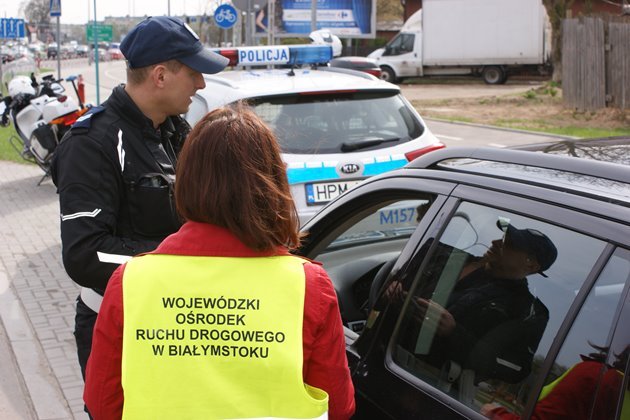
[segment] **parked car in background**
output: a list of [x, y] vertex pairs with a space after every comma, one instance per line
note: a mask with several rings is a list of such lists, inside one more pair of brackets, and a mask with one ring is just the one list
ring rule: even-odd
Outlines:
[[62, 44], [61, 47], [60, 51], [62, 59], [66, 59], [73, 58], [75, 54], [75, 48], [76, 47], [71, 44], [67, 43], [68, 44]]
[[47, 58], [50, 59], [56, 58], [58, 53], [57, 44], [53, 42], [53, 43], [48, 44], [47, 51]]
[[8, 46], [4, 45], [0, 46], [0, 58], [1, 56], [2, 63], [7, 63], [13, 61], [15, 58], [12, 51]]
[[124, 59], [124, 57], [120, 49], [119, 48], [120, 43], [112, 43], [106, 51], [105, 56], [105, 60], [120, 60]]
[[76, 49], [76, 55], [79, 57], [85, 58], [91, 51], [90, 47], [88, 45], [80, 44], [79, 44]]
[[358, 401], [355, 419], [455, 419], [512, 418], [629, 419], [630, 295], [630, 139], [572, 141], [526, 147], [532, 151], [451, 147], [421, 156], [403, 168], [370, 178], [322, 208], [302, 229], [306, 236], [299, 254], [322, 262], [336, 289], [346, 333], [347, 354]]
[[402, 95], [399, 88], [365, 73], [347, 69], [324, 66], [312, 68], [312, 64], [327, 63], [332, 57], [331, 46], [306, 45], [224, 49], [218, 51], [232, 60], [230, 65], [264, 65], [271, 57], [275, 64], [289, 65], [297, 68], [226, 71], [216, 75], [205, 76], [206, 88], [197, 92], [185, 117], [192, 126], [208, 112], [218, 107], [241, 100], [249, 102], [255, 112], [275, 131], [282, 149], [283, 158], [287, 164], [289, 183], [302, 224], [315, 214], [324, 204], [354, 187], [366, 178], [401, 167], [419, 155], [444, 147], [430, 131], [415, 110]]
[[37, 43], [32, 43], [28, 45], [28, 49], [33, 53], [34, 57], [40, 57], [40, 58], [46, 55], [46, 45], [40, 42], [35, 42]]
[[375, 60], [366, 57], [352, 56], [345, 56], [341, 57], [333, 58], [330, 62], [330, 67], [336, 67], [352, 69], [365, 72], [374, 76], [380, 78], [382, 72]]

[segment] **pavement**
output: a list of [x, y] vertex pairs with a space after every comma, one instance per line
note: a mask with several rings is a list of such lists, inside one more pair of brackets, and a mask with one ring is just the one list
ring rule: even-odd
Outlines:
[[52, 181], [48, 180], [37, 186], [43, 172], [37, 166], [0, 161], [0, 419], [20, 419], [56, 420], [61, 419], [87, 419], [82, 402], [83, 383], [76, 355], [76, 349], [73, 334], [75, 300], [78, 294], [78, 286], [69, 279], [62, 266], [59, 221], [58, 198]]

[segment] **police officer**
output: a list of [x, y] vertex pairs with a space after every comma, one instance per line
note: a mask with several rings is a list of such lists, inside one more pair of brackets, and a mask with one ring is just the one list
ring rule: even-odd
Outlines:
[[83, 376], [91, 347], [93, 328], [105, 288], [113, 271], [130, 256], [153, 250], [161, 240], [178, 229], [180, 224], [173, 202], [173, 186], [177, 156], [190, 127], [179, 115], [186, 112], [196, 91], [205, 87], [202, 73], [217, 73], [224, 69], [228, 60], [204, 48], [195, 32], [179, 19], [170, 17], [150, 17], [136, 25], [119, 46], [127, 61], [127, 83], [116, 87], [103, 106], [93, 108], [77, 121], [58, 147], [52, 167], [52, 176], [60, 197], [62, 251], [64, 267], [71, 278], [82, 287], [77, 303], [75, 332], [79, 361]]

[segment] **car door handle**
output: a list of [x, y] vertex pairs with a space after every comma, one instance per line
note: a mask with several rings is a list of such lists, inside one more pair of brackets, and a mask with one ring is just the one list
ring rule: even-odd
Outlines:
[[355, 375], [357, 375], [364, 378], [368, 376], [369, 371], [367, 365], [368, 364], [364, 362], [360, 362], [362, 363], [359, 363], [355, 372]]

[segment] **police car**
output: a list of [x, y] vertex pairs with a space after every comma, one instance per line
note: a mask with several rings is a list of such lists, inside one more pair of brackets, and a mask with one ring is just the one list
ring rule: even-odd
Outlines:
[[[302, 224], [308, 220], [326, 203], [352, 188], [365, 178], [397, 169], [419, 156], [444, 146], [428, 129], [420, 116], [402, 95], [398, 87], [363, 72], [326, 66], [332, 57], [332, 47], [319, 45], [302, 45], [221, 49], [215, 51], [229, 58], [236, 69], [215, 75], [205, 75], [206, 88], [197, 92], [185, 117], [192, 126], [208, 112], [218, 107], [241, 100], [247, 100], [256, 112], [274, 131], [278, 138], [287, 167], [288, 178]], [[280, 64], [283, 68], [253, 68]]]

